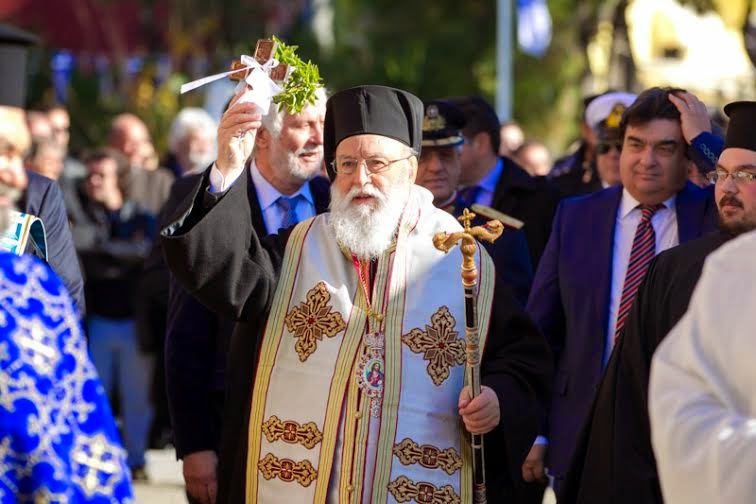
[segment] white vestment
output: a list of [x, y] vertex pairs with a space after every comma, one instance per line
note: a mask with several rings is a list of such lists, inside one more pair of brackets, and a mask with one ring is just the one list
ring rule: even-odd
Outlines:
[[654, 357], [650, 379], [649, 404], [653, 445], [665, 501], [669, 504], [686, 503], [743, 503], [756, 501], [756, 359], [751, 351], [756, 351], [756, 233], [750, 233], [725, 245], [709, 257], [687, 313], [660, 346]]

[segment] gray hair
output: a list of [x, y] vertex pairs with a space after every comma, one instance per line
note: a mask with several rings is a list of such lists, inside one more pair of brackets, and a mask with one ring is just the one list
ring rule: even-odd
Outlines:
[[[285, 108], [275, 103], [271, 102], [270, 108], [267, 114], [262, 117], [262, 127], [269, 131], [274, 138], [279, 138], [281, 131], [284, 117], [287, 112]], [[325, 102], [327, 99], [326, 89], [323, 87], [318, 87], [315, 92], [316, 99], [315, 106], [325, 106]]]
[[174, 119], [170, 127], [168, 138], [168, 148], [170, 152], [177, 152], [180, 143], [187, 135], [193, 131], [198, 131], [211, 138], [215, 138], [217, 129], [216, 121], [203, 109], [189, 107], [181, 110]]

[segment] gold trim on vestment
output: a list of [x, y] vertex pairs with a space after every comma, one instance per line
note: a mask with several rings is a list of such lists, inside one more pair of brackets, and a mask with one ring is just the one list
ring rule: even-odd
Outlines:
[[[265, 401], [279, 343], [283, 335], [283, 329], [285, 316], [289, 303], [289, 299], [296, 276], [296, 271], [300, 258], [304, 240], [315, 219], [309, 219], [298, 224], [291, 233], [286, 245], [278, 286], [275, 292], [268, 319], [263, 335], [253, 391], [248, 430], [248, 446], [246, 468], [246, 503], [257, 503], [257, 486], [258, 462], [260, 455], [263, 417], [265, 408]], [[267, 338], [263, 337], [270, 331], [275, 337]]]
[[345, 329], [346, 325], [341, 314], [336, 311], [332, 311], [332, 307], [328, 305], [331, 297], [324, 282], [320, 282], [307, 292], [305, 301], [294, 307], [288, 313], [285, 320], [286, 328], [297, 340], [295, 348], [301, 362], [305, 362], [310, 355], [317, 350], [317, 341], [321, 341], [324, 336], [333, 337]]
[[416, 200], [411, 198], [404, 210], [404, 216], [411, 216], [412, 222], [404, 218], [400, 229], [393, 261], [385, 321], [385, 370], [383, 404], [381, 412], [381, 421], [376, 453], [371, 502], [387, 502], [387, 497], [393, 456], [392, 449], [395, 443], [401, 386], [402, 344], [401, 339], [406, 301], [407, 261], [408, 236], [416, 223], [419, 211]]

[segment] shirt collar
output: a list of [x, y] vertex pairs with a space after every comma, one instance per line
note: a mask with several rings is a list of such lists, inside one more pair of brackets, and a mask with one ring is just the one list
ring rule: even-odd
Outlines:
[[479, 182], [478, 186], [487, 191], [491, 193], [495, 192], [497, 183], [503, 170], [503, 161], [501, 158], [497, 158], [497, 163], [489, 173]]
[[252, 179], [258, 199], [261, 210], [263, 211], [275, 204], [278, 198], [282, 196], [292, 198], [300, 195], [314, 206], [314, 202], [309, 183], [304, 183], [297, 192], [288, 196], [282, 194], [262, 175], [253, 158], [250, 163], [250, 171]]
[[[620, 219], [624, 219], [635, 209], [640, 205], [640, 202], [632, 196], [626, 188], [623, 188], [622, 197], [620, 205], [620, 213], [619, 215]], [[675, 203], [676, 195], [673, 195], [662, 203], [666, 209], [675, 211]]]

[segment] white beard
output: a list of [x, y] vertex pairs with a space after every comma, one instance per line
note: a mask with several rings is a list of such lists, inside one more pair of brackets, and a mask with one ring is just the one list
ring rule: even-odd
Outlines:
[[[303, 182], [308, 181], [316, 175], [318, 171], [318, 167], [322, 162], [322, 147], [304, 147], [294, 152], [289, 151], [277, 145], [274, 151], [271, 155], [271, 164], [274, 166], [286, 167], [286, 171], [295, 178]], [[299, 155], [312, 152], [317, 153], [320, 157], [320, 161], [314, 164], [315, 168], [311, 168], [300, 163]]]
[[[391, 186], [385, 195], [371, 185], [361, 189], [354, 186], [345, 196], [335, 186], [331, 185], [330, 224], [337, 241], [360, 259], [366, 260], [377, 258], [390, 247], [395, 237], [400, 219], [408, 198], [410, 186], [409, 180]], [[350, 202], [358, 195], [375, 197], [377, 201], [376, 209], [364, 204], [355, 205]]]

